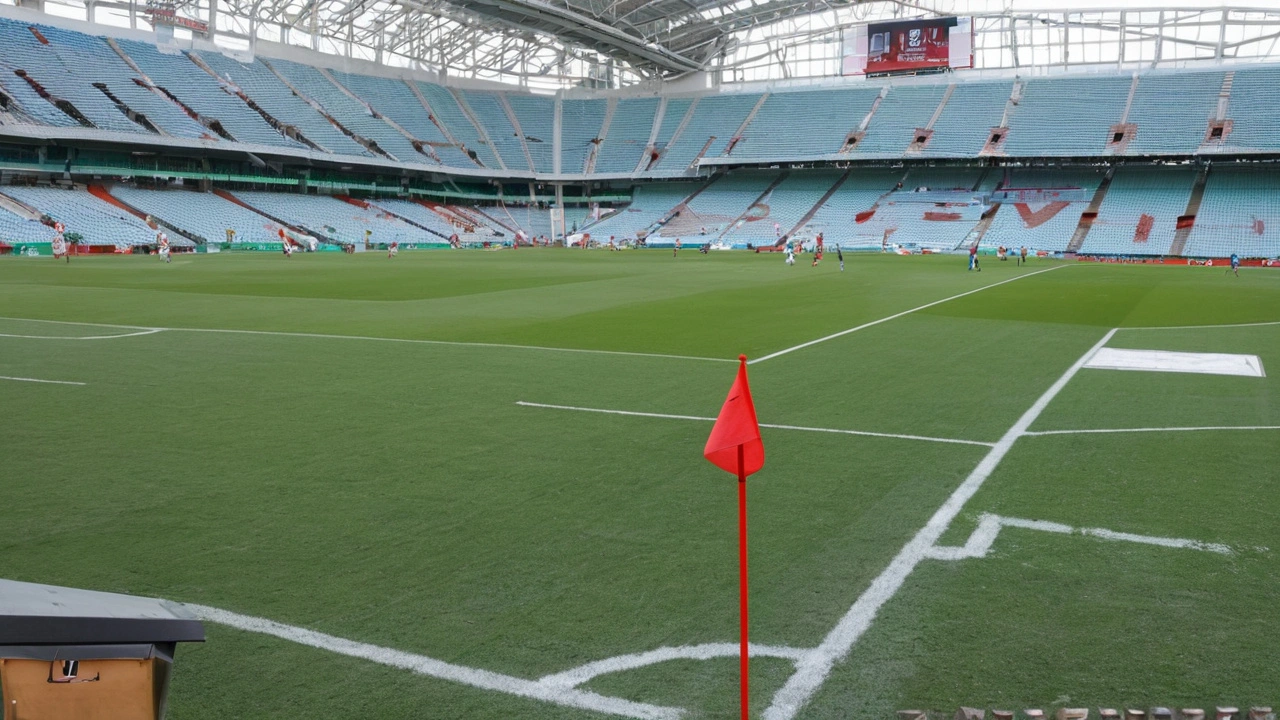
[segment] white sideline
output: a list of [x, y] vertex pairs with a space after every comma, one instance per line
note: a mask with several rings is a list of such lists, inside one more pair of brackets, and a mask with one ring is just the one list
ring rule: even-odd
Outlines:
[[[781, 424], [759, 423], [760, 427], [764, 428], [877, 437], [957, 444], [976, 445], [994, 448], [994, 443], [970, 440], [852, 430], [786, 425]], [[709, 417], [643, 412], [594, 408], [516, 401], [516, 405], [529, 407], [642, 417], [710, 422], [715, 422], [717, 418]]]
[[[657, 358], [714, 362], [737, 363], [737, 359], [651, 353], [573, 348], [497, 343], [451, 341], [334, 334], [234, 329], [178, 327], [149, 327], [95, 323], [45, 320], [26, 318], [0, 317], [0, 320], [6, 320], [147, 330], [144, 334], [163, 331], [182, 332], [240, 334], [325, 339], [357, 340], [449, 346], [517, 349], [543, 351]], [[127, 337], [131, 335], [109, 336], [112, 337]]]
[[1014, 527], [1064, 534], [1077, 534], [1115, 541], [1125, 541], [1171, 548], [1188, 549], [1231, 555], [1232, 550], [1228, 545], [1187, 539], [1158, 537], [1119, 532], [1100, 528], [1078, 528], [1051, 522], [1004, 517], [984, 512], [977, 527], [963, 547], [932, 546], [929, 551], [929, 558], [943, 560], [955, 560], [986, 557], [1003, 526]]
[[644, 720], [676, 720], [685, 712], [681, 709], [635, 702], [619, 698], [605, 696], [571, 687], [540, 682], [449, 663], [424, 656], [346, 639], [257, 617], [243, 615], [212, 607], [188, 604], [184, 606], [201, 619], [245, 631], [265, 634], [304, 645], [478, 688], [497, 691], [565, 706]]
[[944, 303], [1011, 282], [1070, 266], [1065, 264], [1018, 276], [926, 304], [823, 337], [803, 343], [748, 361], [748, 364], [756, 364], [833, 339], [837, 338], [910, 314]]
[[[647, 666], [653, 664], [679, 659], [706, 660], [718, 658], [739, 658], [740, 646], [736, 643], [714, 643], [690, 646], [666, 647], [642, 653], [614, 657], [590, 663], [567, 671], [546, 676], [538, 680], [539, 684], [554, 687], [576, 687], [598, 676]], [[809, 650], [786, 647], [751, 644], [749, 648], [749, 657], [771, 657], [798, 661]]]
[[20, 377], [0, 376], [0, 380], [4, 380], [28, 382], [84, 386], [88, 383], [81, 382], [40, 379]]
[[1156, 326], [1134, 327], [1124, 327], [1119, 329], [1123, 331], [1145, 331], [1168, 330], [1183, 330], [1206, 329], [1229, 328], [1260, 327], [1280, 325], [1280, 321], [1265, 321], [1267, 322], [1220, 324], [1196, 325], [1178, 326]]
[[136, 332], [113, 335], [91, 336], [51, 336], [27, 335], [0, 333], [0, 337], [28, 339], [61, 340], [101, 340], [132, 337], [154, 334], [165, 330], [162, 328], [153, 328]]
[[894, 596], [917, 565], [926, 558], [937, 540], [995, 469], [1017, 440], [1090, 358], [1112, 338], [1116, 331], [1112, 329], [1089, 350], [1073, 363], [1055, 383], [1040, 396], [1037, 400], [1000, 439], [973, 471], [934, 514], [927, 523], [899, 552], [818, 646], [798, 663], [797, 670], [777, 693], [763, 717], [767, 720], [791, 720], [822, 685], [835, 663], [845, 658], [859, 638], [870, 626], [880, 608]]
[[1213, 426], [1191, 427], [1160, 427], [1138, 428], [1085, 429], [1048, 430], [1044, 431], [1026, 432], [1025, 436], [1041, 436], [1087, 434], [1138, 433], [1165, 432], [1229, 431], [1280, 430], [1280, 425], [1263, 425], [1261, 426]]

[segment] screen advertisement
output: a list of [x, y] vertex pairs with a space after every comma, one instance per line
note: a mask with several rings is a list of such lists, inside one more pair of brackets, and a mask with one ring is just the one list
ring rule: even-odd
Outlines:
[[845, 75], [863, 74], [876, 75], [941, 70], [972, 67], [972, 18], [947, 17], [878, 23], [857, 27], [846, 38], [843, 69]]

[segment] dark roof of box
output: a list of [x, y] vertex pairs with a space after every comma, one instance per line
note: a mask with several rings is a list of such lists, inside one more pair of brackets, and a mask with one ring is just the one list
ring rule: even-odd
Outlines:
[[0, 579], [0, 645], [161, 643], [166, 642], [203, 642], [205, 638], [202, 624], [192, 613], [179, 604], [157, 599]]

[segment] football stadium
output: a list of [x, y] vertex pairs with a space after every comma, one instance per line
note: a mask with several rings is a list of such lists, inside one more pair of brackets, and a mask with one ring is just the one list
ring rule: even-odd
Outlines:
[[1280, 691], [1280, 3], [1246, 7], [1140, 0], [1089, 10], [1016, 0], [0, 0], [0, 702], [3, 720], [271, 718], [944, 720], [1274, 720]]

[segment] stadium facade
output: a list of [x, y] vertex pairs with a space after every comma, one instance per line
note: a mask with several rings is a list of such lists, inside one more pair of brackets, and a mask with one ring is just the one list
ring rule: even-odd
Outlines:
[[[268, 243], [280, 229], [337, 246], [364, 239], [422, 246], [589, 233], [595, 240], [702, 241], [728, 246], [765, 246], [821, 234], [848, 247], [956, 250], [973, 244], [1099, 255], [1272, 258], [1280, 254], [1276, 158], [1280, 156], [1280, 65], [1270, 65], [1265, 29], [1280, 26], [1280, 13], [1218, 9], [1215, 25], [1203, 11], [1124, 13], [1109, 32], [1100, 19], [1093, 39], [1070, 38], [1087, 14], [1042, 15], [1043, 37], [1028, 31], [1025, 47], [986, 52], [983, 32], [1017, 42], [1017, 14], [965, 18], [963, 61], [952, 48], [947, 66], [874, 78], [866, 22], [843, 34], [846, 54], [809, 62], [828, 77], [800, 82], [724, 82], [749, 78], [756, 61], [740, 54], [752, 30], [735, 30], [741, 2], [706, 21], [717, 40], [686, 46], [693, 34], [658, 34], [643, 43], [591, 36], [593, 24], [568, 16], [544, 19], [543, 34], [595, 61], [575, 87], [548, 94], [446, 72], [360, 60], [349, 41], [346, 54], [323, 53], [320, 34], [310, 33], [309, 48], [258, 39], [252, 32], [240, 49], [194, 37], [202, 23], [180, 8], [158, 31], [109, 28], [50, 16], [25, 7], [0, 8], [0, 243], [39, 246], [59, 219], [87, 246], [126, 247], [153, 243], [153, 224], [168, 226], [179, 244]], [[491, 19], [495, 33], [519, 24], [530, 7], [515, 3]], [[786, 4], [769, 26], [799, 22], [801, 7]], [[1126, 45], [1124, 37], [1167, 26], [1168, 32]], [[817, 37], [792, 29], [790, 42]], [[1022, 52], [1047, 64], [1022, 65]]]

